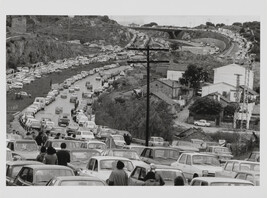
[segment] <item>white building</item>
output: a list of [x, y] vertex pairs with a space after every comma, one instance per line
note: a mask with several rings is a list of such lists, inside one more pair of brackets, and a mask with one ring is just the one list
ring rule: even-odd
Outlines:
[[[219, 82], [221, 83], [217, 83], [208, 85], [202, 87], [202, 97], [203, 97], [212, 93], [216, 92], [220, 94], [231, 101], [231, 102], [235, 102], [236, 100], [236, 87], [227, 83], [223, 82]], [[241, 97], [241, 94], [240, 95]]]
[[167, 79], [177, 81], [179, 81], [179, 78], [181, 78], [183, 74], [187, 69], [187, 65], [183, 64], [180, 64], [170, 63], [170, 65], [167, 71]]
[[[236, 86], [237, 82], [237, 76], [234, 74], [240, 74], [240, 85], [245, 85], [245, 66], [243, 66], [236, 64], [231, 64], [229, 65], [228, 65], [220, 67], [214, 69], [214, 84], [218, 83], [223, 82], [227, 83], [233, 86]], [[253, 85], [254, 73], [253, 71], [250, 71], [249, 80], [249, 88], [252, 89], [253, 89]]]

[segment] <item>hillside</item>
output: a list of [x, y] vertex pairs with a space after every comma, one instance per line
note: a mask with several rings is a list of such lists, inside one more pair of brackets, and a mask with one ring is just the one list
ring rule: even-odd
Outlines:
[[[93, 43], [107, 45], [117, 45], [123, 47], [131, 40], [131, 34], [126, 28], [120, 25], [115, 21], [111, 20], [106, 16], [75, 16], [73, 19], [66, 16], [7, 16], [6, 25], [8, 39], [6, 45], [7, 68], [13, 68], [19, 66], [23, 66], [41, 61], [45, 62], [60, 59], [74, 57], [78, 55], [89, 54], [92, 50], [82, 44], [85, 43]], [[21, 18], [26, 19], [26, 32], [24, 31], [19, 32], [12, 30], [12, 18]], [[73, 44], [66, 42], [72, 40], [79, 40], [81, 44]], [[20, 28], [24, 23], [17, 25]]]

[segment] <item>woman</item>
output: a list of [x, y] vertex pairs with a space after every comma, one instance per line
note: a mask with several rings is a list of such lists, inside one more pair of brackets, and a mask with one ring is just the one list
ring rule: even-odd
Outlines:
[[46, 154], [46, 147], [42, 146], [40, 152], [41, 153], [37, 156], [36, 160], [40, 162], [43, 162], [44, 158], [44, 157]]
[[44, 164], [48, 164], [57, 165], [58, 163], [57, 155], [56, 154], [56, 150], [52, 147], [48, 147], [47, 150], [47, 154], [45, 154], [43, 162]]

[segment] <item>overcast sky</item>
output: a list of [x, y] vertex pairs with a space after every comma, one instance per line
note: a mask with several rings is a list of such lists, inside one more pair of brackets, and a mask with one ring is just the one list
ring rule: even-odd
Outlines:
[[235, 22], [239, 22], [256, 21], [260, 21], [260, 17], [258, 16], [159, 16], [161, 15], [155, 16], [124, 16], [120, 15], [122, 16], [108, 16], [112, 19], [123, 25], [127, 25], [131, 23], [136, 23], [141, 25], [152, 22], [156, 22], [159, 25], [167, 25], [182, 26], [193, 27], [197, 26], [201, 24], [205, 24], [208, 20], [209, 21], [216, 24], [217, 23], [223, 23], [227, 25], [230, 25]]

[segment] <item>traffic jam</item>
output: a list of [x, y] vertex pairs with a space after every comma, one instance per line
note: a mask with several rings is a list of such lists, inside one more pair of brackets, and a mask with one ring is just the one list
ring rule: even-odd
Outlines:
[[[96, 125], [92, 107], [93, 103], [104, 93], [111, 89], [113, 81], [125, 75], [126, 71], [131, 69], [132, 65], [122, 66], [118, 64], [112, 64], [87, 71], [83, 71], [59, 84], [52, 84], [50, 92], [44, 97], [36, 97], [33, 103], [21, 112], [19, 119], [20, 125], [25, 129], [25, 135], [15, 131], [7, 135], [6, 148], [7, 159], [6, 164], [6, 186], [13, 186], [134, 186], [260, 186], [260, 173], [259, 152], [252, 152], [249, 158], [242, 160], [234, 159], [230, 149], [216, 142], [205, 142], [199, 139], [188, 141], [175, 140], [168, 142], [161, 137], [151, 136], [147, 147], [143, 141], [133, 138], [130, 132], [114, 129], [107, 126]], [[201, 123], [194, 123], [200, 126]]]

